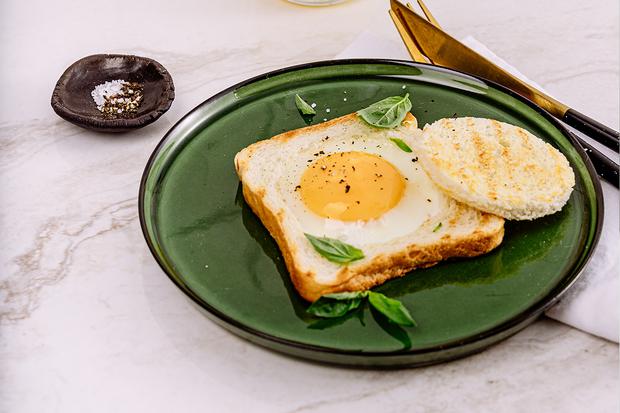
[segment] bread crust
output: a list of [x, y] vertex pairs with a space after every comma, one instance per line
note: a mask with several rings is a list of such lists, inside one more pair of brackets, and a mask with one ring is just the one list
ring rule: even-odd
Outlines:
[[[260, 190], [255, 192], [246, 186], [242, 185], [244, 198], [253, 211], [263, 223], [280, 248], [292, 281], [296, 289], [303, 298], [312, 302], [324, 294], [347, 291], [354, 291], [370, 289], [391, 279], [403, 276], [413, 269], [429, 267], [449, 258], [473, 257], [487, 253], [496, 247], [502, 242], [504, 233], [503, 221], [492, 231], [487, 232], [477, 231], [466, 237], [452, 237], [448, 235], [444, 236], [439, 243], [428, 246], [410, 245], [405, 249], [394, 254], [376, 256], [363, 266], [350, 267], [345, 265], [338, 273], [335, 283], [329, 284], [317, 283], [315, 275], [312, 271], [303, 271], [297, 266], [294, 258], [296, 250], [294, 245], [287, 240], [282, 223], [282, 211], [275, 212], [266, 207], [262, 201], [266, 191]], [[484, 219], [499, 219], [491, 214], [482, 213]]]
[[[295, 288], [305, 300], [314, 301], [324, 294], [346, 291], [367, 290], [394, 278], [401, 277], [413, 269], [429, 267], [449, 258], [477, 256], [489, 252], [501, 243], [504, 234], [503, 219], [490, 214], [481, 212], [480, 219], [482, 229], [459, 237], [447, 234], [438, 241], [428, 245], [411, 244], [395, 253], [379, 255], [361, 265], [344, 266], [339, 269], [334, 280], [327, 284], [317, 282], [316, 274], [302, 269], [294, 256], [298, 253], [295, 243], [287, 238], [284, 223], [284, 211], [271, 210], [265, 203], [266, 188], [252, 188], [243, 182], [244, 175], [248, 169], [250, 159], [255, 151], [264, 145], [274, 141], [285, 142], [301, 134], [312, 132], [321, 132], [328, 129], [335, 124], [346, 122], [359, 122], [357, 114], [353, 113], [330, 121], [300, 129], [285, 132], [270, 139], [258, 142], [247, 147], [235, 157], [235, 167], [242, 182], [242, 189], [245, 200], [267, 229], [278, 245]], [[409, 113], [402, 124], [417, 127], [417, 120]], [[460, 214], [468, 207], [459, 204], [451, 221], [457, 221]], [[446, 222], [446, 226], [453, 226], [451, 222]]]
[[[244, 157], [235, 156], [235, 166], [240, 179], [242, 179], [242, 175], [247, 168], [248, 160], [261, 146], [271, 144], [274, 142], [286, 142], [302, 134], [317, 132], [321, 132], [328, 129], [333, 125], [355, 121], [359, 121], [357, 113], [351, 113], [319, 124], [307, 126], [306, 127], [285, 132], [268, 139], [262, 140], [250, 145], [244, 149]], [[401, 125], [411, 127], [417, 127], [417, 119], [411, 113], [407, 113]]]

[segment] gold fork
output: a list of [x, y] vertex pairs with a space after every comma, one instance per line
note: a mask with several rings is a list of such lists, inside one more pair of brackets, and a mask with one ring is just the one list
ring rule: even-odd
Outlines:
[[[441, 27], [430, 11], [422, 0], [417, 0], [418, 5], [419, 5], [422, 10], [428, 21], [438, 28], [442, 28]], [[411, 3], [407, 3], [407, 7], [412, 10], [413, 10]]]
[[[414, 62], [429, 63], [434, 63], [429, 57], [424, 55], [414, 40], [415, 36], [402, 24], [401, 18], [390, 9], [388, 12], [402, 39]], [[418, 4], [429, 22], [439, 28], [441, 27], [430, 11], [422, 0], [417, 0]], [[407, 2], [406, 5], [410, 10], [414, 10], [411, 3]]]
[[426, 58], [418, 47], [413, 39], [413, 36], [406, 28], [402, 23], [398, 16], [390, 9], [388, 12], [393, 21], [393, 22], [414, 62], [426, 63], [431, 61]]
[[[533, 101], [558, 119], [577, 129], [606, 146], [618, 152], [620, 144], [618, 132], [584, 115], [536, 89], [505, 71], [448, 35], [441, 28], [439, 24], [422, 0], [417, 1], [426, 19], [414, 12], [412, 5], [408, 2], [405, 7], [397, 0], [391, 0], [391, 5], [390, 15], [412, 58], [416, 62], [437, 64], [477, 75], [483, 78], [489, 78]], [[571, 132], [573, 136], [585, 150], [600, 177], [617, 187], [620, 173], [618, 164], [610, 159], [584, 140]], [[424, 32], [414, 34], [412, 25]], [[428, 42], [440, 43], [442, 50], [433, 45]], [[425, 44], [420, 48], [420, 40]], [[451, 54], [446, 54], [447, 49]], [[434, 61], [436, 57], [440, 61]], [[428, 36], [430, 31], [432, 35]]]

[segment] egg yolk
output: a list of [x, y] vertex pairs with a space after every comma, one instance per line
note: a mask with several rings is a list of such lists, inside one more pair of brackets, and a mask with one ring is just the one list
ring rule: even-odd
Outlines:
[[391, 163], [376, 155], [355, 151], [330, 154], [318, 159], [309, 165], [302, 175], [300, 185], [296, 188], [300, 193], [302, 201], [308, 209], [323, 217], [345, 221], [367, 220], [376, 219], [392, 208], [401, 200], [405, 187], [405, 179], [401, 174]]

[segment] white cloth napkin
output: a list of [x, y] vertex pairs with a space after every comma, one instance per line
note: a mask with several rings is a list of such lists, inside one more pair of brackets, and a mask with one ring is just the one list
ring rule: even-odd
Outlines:
[[[564, 296], [559, 303], [547, 311], [546, 315], [576, 328], [618, 343], [620, 320], [620, 309], [618, 296], [620, 263], [619, 196], [618, 189], [603, 181], [604, 203], [605, 212], [603, 231], [598, 245], [581, 278]], [[411, 60], [403, 44], [397, 40], [383, 35], [367, 31], [360, 34], [337, 58], [390, 58]], [[540, 86], [526, 77], [515, 68], [496, 55], [473, 37], [469, 36], [462, 40], [466, 45], [526, 82], [542, 90]]]

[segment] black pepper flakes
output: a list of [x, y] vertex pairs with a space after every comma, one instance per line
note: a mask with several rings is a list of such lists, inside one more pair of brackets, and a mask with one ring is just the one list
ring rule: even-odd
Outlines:
[[351, 186], [347, 184], [345, 187], [345, 193], [348, 193], [350, 190]]
[[143, 99], [143, 87], [140, 83], [134, 82], [129, 82], [123, 81], [120, 92], [110, 95], [103, 95], [104, 103], [96, 108], [107, 116], [115, 118], [127, 118], [135, 116], [136, 113]]

